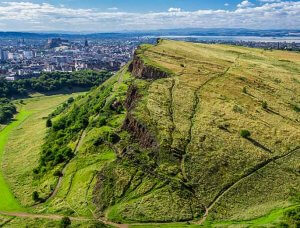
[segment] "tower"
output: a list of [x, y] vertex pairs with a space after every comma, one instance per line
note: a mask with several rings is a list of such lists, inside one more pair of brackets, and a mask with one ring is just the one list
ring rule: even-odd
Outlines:
[[89, 46], [88, 41], [86, 38], [84, 46], [87, 47]]

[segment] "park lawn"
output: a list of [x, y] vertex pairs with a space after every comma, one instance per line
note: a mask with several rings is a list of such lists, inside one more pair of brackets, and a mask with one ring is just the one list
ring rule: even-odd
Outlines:
[[[40, 146], [42, 145], [46, 130], [45, 122], [48, 115], [55, 110], [58, 105], [66, 101], [70, 97], [79, 95], [78, 93], [76, 94], [45, 96], [41, 95], [26, 99], [24, 99], [22, 104], [16, 101], [19, 110], [21, 110], [17, 117], [17, 121], [14, 121], [1, 132], [2, 137], [5, 137], [5, 140], [1, 140], [2, 162], [3, 175], [11, 190], [11, 196], [15, 195], [20, 204], [24, 206], [29, 206], [33, 204], [32, 197], [32, 192], [36, 189], [32, 170], [37, 166], [39, 157]], [[0, 203], [0, 208], [7, 210], [18, 210], [17, 204], [13, 201], [6, 204], [11, 205], [6, 209], [5, 204]], [[7, 136], [10, 131], [10, 137]], [[0, 198], [4, 197], [2, 193]]]

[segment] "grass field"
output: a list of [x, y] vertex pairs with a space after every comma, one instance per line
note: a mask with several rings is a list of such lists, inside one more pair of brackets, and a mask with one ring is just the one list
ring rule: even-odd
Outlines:
[[[22, 208], [20, 204], [13, 194], [3, 175], [2, 170], [3, 168], [1, 164], [0, 179], [0, 211], [12, 211], [21, 210]], [[30, 116], [31, 112], [29, 111], [24, 110], [20, 110], [20, 111], [13, 121], [12, 123], [5, 127], [0, 131], [0, 162], [2, 165], [3, 161], [5, 147], [13, 131], [24, 121]]]
[[[30, 205], [33, 203], [31, 195], [36, 187], [33, 177], [33, 170], [37, 165], [39, 157], [39, 151], [45, 135], [46, 128], [45, 124], [47, 116], [60, 104], [72, 96], [77, 96], [77, 94], [72, 94], [68, 95], [57, 95], [49, 96], [37, 95], [24, 100], [24, 104], [20, 105], [18, 101], [16, 102], [19, 110], [16, 120], [3, 129], [0, 133], [0, 148], [2, 167], [1, 180], [0, 185], [6, 195], [2, 194], [0, 196], [0, 209], [5, 210], [20, 210], [20, 205], [25, 207]], [[14, 201], [13, 194], [17, 198]], [[7, 186], [9, 186], [11, 190], [9, 191]], [[6, 201], [10, 198], [10, 202]]]

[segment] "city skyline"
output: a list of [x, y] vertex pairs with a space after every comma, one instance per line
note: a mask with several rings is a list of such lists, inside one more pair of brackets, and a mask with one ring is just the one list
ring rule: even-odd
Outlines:
[[246, 0], [242, 1], [230, 0], [217, 0], [212, 2], [192, 0], [154, 0], [150, 2], [143, 2], [131, 0], [123, 1], [118, 0], [114, 1], [97, 1], [93, 0], [89, 1], [67, 0], [60, 1], [56, 0], [49, 0], [13, 1], [8, 0], [4, 1], [0, 1], [0, 31], [51, 31], [86, 32], [112, 32], [128, 30], [173, 29], [178, 28], [241, 28], [264, 29], [300, 29], [300, 1], [264, 0]]

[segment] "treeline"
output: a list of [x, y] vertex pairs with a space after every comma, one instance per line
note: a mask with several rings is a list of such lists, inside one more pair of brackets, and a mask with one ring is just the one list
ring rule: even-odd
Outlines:
[[10, 120], [16, 112], [16, 107], [12, 104], [10, 100], [6, 98], [0, 98], [0, 124], [4, 124]]
[[0, 107], [0, 124], [6, 123], [10, 121], [13, 116], [16, 112], [16, 107], [11, 103], [9, 99], [20, 97], [25, 97], [32, 93], [36, 92], [45, 93], [58, 91], [63, 89], [82, 88], [90, 89], [92, 87], [97, 86], [101, 84], [110, 77], [113, 76], [111, 72], [104, 71], [100, 71], [84, 70], [86, 71], [70, 72], [62, 72], [44, 73], [39, 77], [36, 78], [22, 79], [14, 81], [8, 81], [5, 79], [0, 77], [0, 100], [1, 98]]
[[112, 76], [112, 73], [105, 71], [100, 71], [84, 70], [86, 71], [70, 72], [60, 72], [44, 73], [40, 76], [36, 78], [22, 79], [14, 81], [8, 81], [3, 78], [0, 78], [0, 98], [9, 98], [14, 97], [27, 96], [31, 93], [38, 92], [44, 93], [57, 91], [63, 89], [68, 88], [70, 89], [75, 87], [86, 88], [90, 88], [94, 86], [98, 86], [107, 79]]

